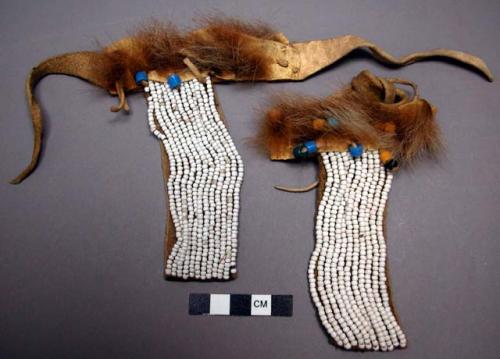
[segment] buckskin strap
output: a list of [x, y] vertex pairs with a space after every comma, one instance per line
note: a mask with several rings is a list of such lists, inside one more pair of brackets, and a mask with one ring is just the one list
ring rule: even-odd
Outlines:
[[30, 109], [34, 133], [34, 144], [31, 162], [17, 177], [10, 181], [11, 184], [17, 184], [23, 181], [37, 166], [41, 150], [43, 133], [43, 121], [40, 106], [34, 93], [36, 86], [41, 79], [50, 74], [60, 74], [72, 76], [80, 78], [102, 88], [106, 88], [106, 80], [102, 72], [105, 65], [103, 57], [96, 52], [85, 51], [65, 54], [49, 58], [33, 68], [28, 77], [25, 84], [25, 89], [28, 105]]

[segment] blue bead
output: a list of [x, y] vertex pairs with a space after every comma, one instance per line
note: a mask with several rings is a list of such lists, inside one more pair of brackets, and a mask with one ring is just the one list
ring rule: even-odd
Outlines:
[[144, 71], [139, 71], [135, 73], [135, 81], [137, 85], [141, 85], [142, 81], [148, 81], [148, 77], [146, 72]]
[[168, 77], [167, 82], [170, 88], [173, 89], [179, 88], [182, 82], [182, 81], [179, 75], [174, 73]]
[[317, 146], [315, 140], [305, 141], [304, 145], [307, 149], [309, 154], [316, 154], [317, 150]]
[[317, 146], [315, 141], [314, 140], [310, 140], [298, 145], [294, 147], [293, 152], [295, 158], [298, 159], [304, 159], [308, 158], [317, 153]]
[[332, 117], [331, 117], [327, 119], [328, 124], [333, 127], [334, 127], [338, 126], [339, 122], [336, 118]]
[[363, 146], [360, 144], [353, 144], [355, 145], [350, 145], [348, 149], [352, 157], [356, 158], [361, 157], [361, 156], [363, 153]]

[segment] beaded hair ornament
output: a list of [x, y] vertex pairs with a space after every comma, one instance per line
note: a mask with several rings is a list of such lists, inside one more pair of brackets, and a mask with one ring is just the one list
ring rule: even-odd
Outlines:
[[[405, 165], [424, 155], [435, 155], [441, 147], [439, 130], [434, 118], [436, 110], [430, 103], [418, 96], [416, 85], [409, 81], [376, 77], [367, 71], [363, 71], [353, 79], [350, 85], [324, 99], [290, 97], [280, 100], [267, 112], [259, 138], [267, 149], [272, 160], [317, 158], [320, 164], [319, 181], [303, 190], [277, 186], [278, 189], [289, 191], [305, 191], [319, 185], [315, 232], [316, 238], [315, 247], [309, 262], [308, 275], [310, 293], [322, 324], [336, 344], [346, 349], [379, 350], [386, 351], [406, 347], [406, 338], [399, 324], [391, 302], [388, 279], [386, 273], [386, 244], [384, 236], [384, 213], [394, 171], [402, 161]], [[412, 98], [394, 84], [397, 83], [409, 85], [415, 90]]]
[[[19, 184], [37, 167], [42, 145], [43, 125], [40, 107], [34, 95], [34, 89], [42, 78], [50, 74], [61, 74], [78, 77], [106, 90], [119, 99], [119, 105], [111, 107], [111, 111], [130, 110], [125, 95], [144, 90], [147, 99], [149, 128], [161, 144], [163, 173], [169, 205], [165, 246], [165, 274], [168, 279], [201, 280], [227, 280], [235, 277], [237, 252], [239, 193], [243, 177], [243, 164], [219, 111], [212, 83], [223, 81], [301, 81], [358, 49], [366, 49], [376, 60], [395, 66], [403, 66], [423, 59], [443, 57], [473, 68], [491, 80], [492, 75], [485, 63], [479, 58], [459, 51], [440, 49], [414, 53], [397, 58], [367, 40], [351, 35], [342, 36], [331, 39], [292, 43], [282, 34], [262, 24], [249, 24], [226, 18], [210, 18], [203, 21], [202, 28], [184, 32], [170, 24], [154, 23], [141, 29], [134, 35], [115, 42], [98, 51], [84, 51], [64, 54], [47, 59], [32, 69], [26, 82], [26, 93], [34, 130], [34, 145], [31, 162], [11, 183]], [[308, 145], [299, 152], [309, 152]]]

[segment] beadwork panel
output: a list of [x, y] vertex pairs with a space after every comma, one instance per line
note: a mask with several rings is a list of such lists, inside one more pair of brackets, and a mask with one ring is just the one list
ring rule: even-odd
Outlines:
[[172, 89], [165, 83], [150, 81], [145, 90], [148, 95], [148, 121], [150, 130], [162, 143], [169, 157], [170, 174], [167, 185], [169, 207], [175, 228], [168, 228], [175, 231], [176, 241], [166, 260], [165, 273], [167, 277], [206, 280], [215, 279], [226, 280], [237, 274], [236, 264], [238, 243], [239, 194], [243, 176], [243, 163], [229, 134], [217, 111], [211, 79], [207, 76], [205, 85], [196, 80], [184, 82], [177, 88]]
[[311, 297], [317, 309], [322, 325], [338, 345], [347, 349], [353, 348], [388, 351], [406, 346], [406, 339], [391, 309], [386, 274], [386, 246], [384, 237], [383, 222], [384, 211], [393, 176], [380, 162], [378, 151], [367, 151], [357, 158], [353, 158], [349, 152], [330, 152], [321, 154], [326, 174], [325, 190], [318, 208], [316, 223], [316, 239], [315, 248], [310, 259], [308, 273]]

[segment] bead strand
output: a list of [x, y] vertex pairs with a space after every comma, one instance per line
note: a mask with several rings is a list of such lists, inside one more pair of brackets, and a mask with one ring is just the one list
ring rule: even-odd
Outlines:
[[370, 308], [366, 306], [363, 300], [361, 278], [364, 274], [364, 267], [361, 269], [361, 248], [364, 244], [364, 237], [368, 228], [368, 224], [361, 212], [363, 207], [363, 203], [368, 199], [364, 193], [369, 176], [368, 164], [370, 153], [364, 152], [359, 158], [354, 160], [356, 167], [357, 186], [355, 191], [351, 191], [352, 205], [351, 216], [351, 221], [353, 240], [352, 269], [352, 289], [361, 320], [365, 331], [365, 349], [373, 349], [373, 347], [378, 347], [378, 341], [376, 337], [374, 329], [370, 320]]
[[365, 287], [368, 297], [368, 306], [371, 314], [372, 324], [377, 335], [380, 350], [385, 351], [391, 346], [386, 327], [384, 325], [382, 316], [377, 305], [380, 293], [375, 289], [373, 284], [377, 273], [376, 260], [379, 251], [378, 246], [373, 243], [377, 241], [377, 234], [376, 229], [373, 225], [378, 211], [377, 194], [377, 190], [379, 182], [379, 164], [372, 158], [369, 164], [369, 172], [372, 182], [368, 190], [367, 204], [370, 214], [367, 220], [368, 225], [364, 228], [368, 231], [366, 236], [367, 254], [367, 262], [365, 280]]
[[381, 344], [381, 350], [386, 351], [392, 351], [398, 344], [392, 342], [390, 330], [388, 324], [388, 318], [384, 310], [382, 303], [382, 292], [387, 290], [384, 286], [380, 287], [380, 274], [385, 271], [385, 259], [383, 256], [385, 253], [385, 243], [381, 243], [380, 239], [381, 235], [383, 240], [383, 233], [382, 222], [379, 222], [379, 217], [383, 219], [383, 214], [386, 203], [381, 201], [382, 193], [383, 188], [386, 182], [386, 173], [384, 169], [380, 164], [377, 153], [375, 155], [375, 163], [374, 168], [376, 168], [375, 177], [378, 173], [378, 180], [376, 184], [373, 200], [374, 214], [370, 219], [371, 239], [373, 257], [372, 268], [372, 288], [374, 295], [374, 307], [381, 317], [381, 321], [377, 323], [378, 326], [383, 333], [384, 343]]
[[378, 312], [375, 304], [374, 293], [372, 289], [372, 252], [370, 228], [370, 210], [372, 212], [374, 188], [375, 184], [378, 180], [377, 171], [374, 166], [373, 151], [367, 151], [366, 156], [367, 161], [366, 168], [367, 180], [363, 188], [362, 197], [360, 204], [360, 211], [359, 215], [360, 221], [360, 276], [359, 285], [364, 307], [366, 308], [372, 329], [372, 335], [371, 340], [375, 351], [387, 346], [385, 339], [386, 334], [380, 324], [382, 320]]

